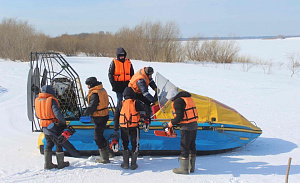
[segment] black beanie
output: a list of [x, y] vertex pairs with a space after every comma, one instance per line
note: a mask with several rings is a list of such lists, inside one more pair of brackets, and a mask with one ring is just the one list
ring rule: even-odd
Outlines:
[[136, 98], [136, 94], [131, 87], [126, 87], [124, 90], [123, 95], [125, 100], [126, 99], [130, 99], [128, 98], [132, 99], [135, 99]]
[[154, 72], [153, 68], [151, 67], [146, 67], [145, 69], [145, 73], [148, 75], [152, 75]]
[[88, 78], [87, 78], [85, 82], [87, 84], [85, 85], [95, 86], [97, 82], [97, 78], [95, 77], [90, 77]]

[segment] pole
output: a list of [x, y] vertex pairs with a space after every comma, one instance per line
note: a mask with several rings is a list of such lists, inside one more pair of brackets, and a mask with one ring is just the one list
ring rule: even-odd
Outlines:
[[285, 183], [288, 183], [288, 177], [290, 168], [291, 160], [293, 158], [289, 157], [287, 169], [286, 176]]

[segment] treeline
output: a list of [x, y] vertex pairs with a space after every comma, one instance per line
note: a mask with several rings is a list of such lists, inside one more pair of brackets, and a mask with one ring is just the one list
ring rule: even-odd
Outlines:
[[149, 61], [170, 62], [181, 62], [186, 60], [201, 61], [209, 61], [225, 63], [232, 63], [237, 55], [239, 48], [234, 41], [206, 40], [200, 42], [200, 39], [191, 39], [184, 42], [180, 41], [180, 31], [178, 26], [173, 22], [168, 22], [165, 24], [158, 22], [153, 23], [149, 22], [142, 23], [132, 28], [124, 27], [120, 29], [115, 34], [101, 32], [97, 33], [72, 35], [65, 34], [58, 37], [52, 38], [40, 32], [38, 32], [30, 25], [26, 22], [14, 19], [3, 19], [0, 25], [0, 57], [6, 59], [25, 61], [29, 61], [30, 52], [41, 52], [50, 51], [61, 52], [69, 56], [74, 56], [81, 52], [88, 56], [107, 57], [115, 57], [116, 53], [116, 48], [121, 47], [125, 48], [130, 59]]
[[49, 38], [42, 33], [37, 32], [34, 28], [25, 21], [22, 21], [14, 19], [3, 19], [0, 25], [0, 57], [6, 59], [26, 61], [30, 60], [29, 59], [30, 52], [35, 51], [37, 52], [46, 51], [46, 44]]
[[182, 61], [179, 52], [182, 49], [181, 44], [178, 40], [179, 34], [179, 28], [172, 22], [163, 25], [159, 22], [155, 23], [146, 22], [148, 23], [143, 23], [131, 29], [126, 27], [122, 28], [114, 34], [101, 32], [92, 34], [66, 35], [63, 35], [59, 37], [49, 39], [47, 50], [53, 50], [62, 52], [69, 56], [78, 54], [79, 52], [84, 53], [88, 56], [116, 57], [116, 48], [120, 47], [124, 47], [131, 59], [150, 61], [173, 62], [178, 62]]

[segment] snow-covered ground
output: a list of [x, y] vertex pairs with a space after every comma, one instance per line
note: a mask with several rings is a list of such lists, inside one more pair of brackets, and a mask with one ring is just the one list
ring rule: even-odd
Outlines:
[[[64, 158], [71, 163], [70, 167], [59, 170], [43, 170], [44, 159], [37, 148], [37, 140], [39, 133], [31, 133], [31, 122], [27, 120], [26, 95], [27, 75], [30, 63], [13, 62], [0, 59], [0, 113], [1, 117], [0, 150], [0, 182], [114, 182], [184, 182], [221, 183], [225, 182], [236, 183], [284, 182], [289, 156], [292, 160], [289, 177], [289, 182], [300, 182], [300, 138], [299, 134], [300, 128], [300, 74], [290, 78], [291, 72], [286, 66], [288, 62], [286, 55], [292, 52], [300, 52], [300, 39], [284, 39], [282, 40], [237, 40], [241, 47], [241, 53], [258, 58], [276, 61], [285, 63], [272, 66], [270, 74], [266, 74], [261, 66], [255, 66], [247, 72], [243, 72], [243, 64], [235, 64], [227, 65], [206, 63], [206, 64], [163, 63], [138, 61], [132, 60], [135, 71], [145, 66], [151, 66], [179, 87], [188, 91], [213, 98], [235, 109], [248, 119], [255, 122], [263, 130], [263, 134], [254, 142], [244, 147], [222, 154], [202, 156], [197, 157], [195, 173], [188, 175], [177, 175], [172, 172], [172, 168], [180, 166], [176, 156], [144, 156], [138, 158], [139, 169], [135, 170], [124, 170], [119, 166], [123, 159], [119, 156], [111, 159], [111, 164], [102, 165], [94, 163], [95, 156], [75, 158], [69, 157]], [[91, 76], [95, 76], [102, 82], [108, 93], [116, 99], [115, 94], [111, 90], [107, 75], [111, 58], [64, 57], [80, 76], [82, 81]], [[83, 85], [86, 92], [87, 88]]]

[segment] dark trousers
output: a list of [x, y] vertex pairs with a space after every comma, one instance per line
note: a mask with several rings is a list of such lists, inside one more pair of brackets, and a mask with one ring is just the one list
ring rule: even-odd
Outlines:
[[123, 148], [125, 150], [129, 150], [128, 146], [129, 144], [129, 136], [130, 138], [130, 139], [132, 147], [132, 152], [138, 152], [139, 150], [139, 140], [140, 134], [139, 127], [137, 127], [123, 128], [122, 126], [121, 131], [121, 136]]
[[99, 149], [102, 149], [106, 147], [107, 145], [106, 139], [105, 138], [103, 134], [106, 127], [106, 126], [109, 116], [106, 116], [102, 117], [92, 117], [91, 120], [95, 125], [94, 130], [94, 139]]
[[60, 145], [59, 144], [55, 138], [51, 135], [46, 135], [45, 133], [46, 143], [47, 143], [46, 146], [45, 151], [52, 152], [52, 148], [54, 147], [54, 143], [56, 147], [56, 152], [63, 152], [62, 146]]
[[197, 130], [190, 131], [186, 130], [180, 130], [181, 138], [180, 144], [181, 156], [186, 158], [189, 157], [189, 154], [196, 154], [196, 146], [195, 142], [196, 140]]
[[123, 93], [120, 93], [116, 92], [117, 100], [117, 104], [118, 102], [123, 100]]

